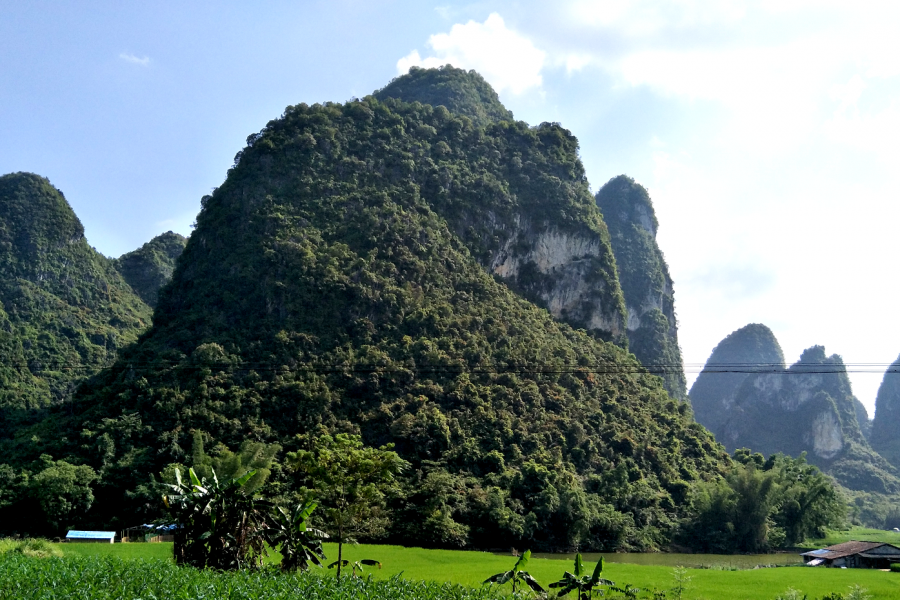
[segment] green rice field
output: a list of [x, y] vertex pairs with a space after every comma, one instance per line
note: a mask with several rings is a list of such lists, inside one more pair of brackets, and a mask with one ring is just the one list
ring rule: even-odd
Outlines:
[[[684, 594], [683, 599], [726, 600], [772, 600], [790, 587], [799, 590], [811, 600], [833, 592], [846, 593], [853, 584], [866, 588], [873, 599], [900, 599], [900, 574], [869, 570], [786, 567], [733, 570], [731, 565], [723, 564], [709, 568], [687, 568], [687, 574], [691, 579]], [[373, 581], [386, 585], [400, 577], [408, 582], [434, 582], [433, 590], [446, 583], [463, 585], [469, 588], [479, 588], [482, 581], [493, 574], [510, 569], [516, 557], [473, 551], [434, 550], [381, 545], [360, 545], [344, 547], [345, 557], [352, 561], [369, 558], [381, 561], [384, 568], [367, 570]], [[150, 544], [63, 544], [59, 546], [68, 558], [103, 558], [99, 562], [115, 557], [126, 559], [160, 559], [162, 563], [171, 559], [172, 545], [167, 543]], [[663, 565], [642, 565], [614, 562], [607, 560], [603, 576], [621, 585], [626, 583], [646, 591], [640, 596], [649, 598], [651, 589], [668, 590], [674, 586], [673, 567]], [[564, 571], [572, 569], [571, 561], [560, 558], [532, 558], [527, 570], [544, 586], [559, 579]], [[334, 571], [314, 569], [314, 578], [333, 577]], [[326, 554], [333, 559], [337, 553], [336, 544], [325, 544]], [[270, 562], [277, 562], [278, 556], [269, 556]]]

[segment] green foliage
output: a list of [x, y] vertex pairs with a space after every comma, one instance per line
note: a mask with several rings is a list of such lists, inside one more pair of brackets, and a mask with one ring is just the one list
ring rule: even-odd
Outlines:
[[213, 457], [206, 453], [202, 433], [194, 430], [192, 446], [191, 466], [199, 478], [212, 480], [217, 476], [224, 480], [237, 480], [252, 471], [252, 475], [242, 487], [244, 494], [252, 494], [264, 484], [271, 473], [276, 454], [282, 449], [279, 444], [268, 444], [244, 440], [237, 454], [221, 444], [217, 445]]
[[531, 555], [530, 550], [526, 550], [520, 556], [511, 570], [499, 573], [492, 576], [485, 580], [482, 584], [492, 584], [503, 585], [507, 583], [511, 584], [513, 594], [515, 594], [519, 585], [523, 584], [535, 592], [543, 592], [545, 591], [535, 579], [529, 573], [524, 570], [527, 565]]
[[[46, 406], [67, 401], [78, 383], [112, 362], [121, 348], [133, 342], [150, 323], [150, 310], [133, 292], [116, 271], [112, 263], [87, 244], [82, 226], [60, 191], [43, 178], [26, 172], [0, 176], [0, 359], [0, 442], [43, 416]], [[6, 446], [1, 453], [8, 457], [15, 451]]]
[[174, 271], [177, 258], [181, 255], [187, 240], [184, 236], [169, 231], [155, 237], [138, 249], [123, 255], [114, 261], [115, 266], [125, 280], [142, 300], [151, 307], [156, 306], [160, 289], [170, 280]]
[[310, 563], [321, 568], [325, 555], [322, 549], [322, 540], [328, 537], [327, 533], [313, 528], [308, 527], [308, 519], [318, 504], [309, 501], [296, 505], [291, 511], [279, 506], [270, 514], [269, 525], [265, 533], [266, 541], [273, 547], [277, 547], [282, 556], [281, 565], [282, 571], [308, 570]]
[[[338, 560], [328, 567], [337, 566], [336, 574], [339, 578], [344, 562], [342, 552], [344, 543], [355, 543], [357, 536], [377, 537], [385, 535], [389, 522], [383, 510], [385, 495], [395, 489], [396, 477], [409, 465], [387, 446], [380, 448], [365, 447], [359, 437], [343, 434], [332, 436], [325, 434], [308, 441], [310, 449], [289, 453], [287, 463], [303, 473], [314, 488], [314, 493], [323, 506], [327, 516], [325, 528], [338, 543]], [[354, 575], [357, 568], [354, 564]]]
[[33, 558], [39, 558], [62, 557], [63, 553], [55, 546], [45, 539], [37, 538], [15, 539], [0, 539], [0, 555], [7, 553], [16, 553]]
[[693, 493], [693, 514], [683, 525], [681, 541], [695, 550], [713, 553], [745, 552], [750, 553], [766, 552], [781, 547], [792, 547], [811, 537], [824, 535], [826, 528], [840, 527], [845, 521], [846, 502], [831, 480], [815, 467], [806, 463], [804, 456], [794, 459], [777, 453], [766, 461], [761, 454], [752, 454], [744, 449], [736, 452], [734, 468], [724, 479], [696, 484]]
[[0, 555], [0, 600], [18, 600], [24, 598], [82, 598], [86, 600], [119, 600], [123, 598], [262, 598], [284, 600], [315, 598], [322, 600], [342, 600], [348, 598], [367, 598], [371, 600], [483, 600], [499, 598], [500, 594], [489, 588], [475, 589], [454, 584], [405, 580], [398, 577], [379, 581], [355, 577], [337, 579], [311, 576], [307, 573], [285, 573], [275, 575], [253, 571], [220, 572], [210, 569], [197, 570], [159, 561], [127, 561], [119, 559], [69, 558], [58, 560], [40, 560], [8, 553]]
[[409, 103], [418, 102], [436, 107], [443, 106], [453, 113], [466, 116], [477, 126], [485, 126], [496, 121], [513, 121], [513, 114], [502, 105], [495, 91], [479, 74], [472, 70], [466, 71], [447, 64], [437, 69], [426, 69], [418, 67], [411, 67], [408, 73], [394, 79], [385, 87], [374, 93], [375, 98], [383, 101], [388, 98], [394, 98]]
[[[656, 242], [658, 224], [650, 197], [646, 190], [629, 177], [622, 175], [609, 180], [597, 193], [595, 199], [606, 222], [629, 317], [628, 346], [641, 363], [660, 375], [670, 395], [680, 399], [687, 399], [686, 381], [677, 335], [673, 285], [664, 257]], [[637, 327], [632, 327], [631, 320], [637, 321]]]
[[[724, 472], [729, 460], [709, 433], [691, 420], [690, 408], [669, 398], [656, 377], [637, 372], [639, 364], [623, 350], [558, 321], [523, 298], [527, 285], [489, 275], [485, 261], [511, 241], [517, 216], [597, 241], [598, 254], [580, 261], [598, 279], [594, 301], [613, 322], [624, 322], [624, 307], [605, 225], [589, 191], [574, 136], [557, 125], [499, 122], [480, 128], [442, 108], [369, 98], [349, 103], [291, 107], [248, 142], [222, 186], [206, 198], [171, 282], [162, 289], [151, 329], [113, 365], [82, 386], [74, 400], [16, 439], [17, 468], [43, 452], [79, 460], [104, 473], [90, 517], [100, 523], [148, 522], [156, 475], [172, 464], [188, 464], [195, 430], [209, 448], [240, 448], [245, 439], [300, 451], [299, 433], [356, 434], [368, 448], [390, 444], [410, 466], [401, 483], [402, 494], [389, 504], [395, 515], [388, 540], [475, 547], [578, 548], [592, 550], [662, 547], [684, 512], [689, 483]], [[272, 482], [282, 497], [295, 499], [304, 483], [273, 464]]]
[[633, 593], [633, 589], [627, 586], [620, 590], [614, 587], [614, 582], [601, 578], [603, 567], [603, 561], [602, 556], [598, 561], [591, 575], [587, 575], [582, 562], [581, 554], [577, 553], [575, 559], [573, 572], [566, 572], [561, 580], [550, 584], [548, 588], [560, 588], [557, 594], [558, 598], [564, 596], [576, 590], [578, 600], [589, 600], [595, 587], [602, 585], [610, 587], [627, 595]]
[[261, 559], [265, 552], [266, 515], [273, 509], [271, 503], [253, 496], [245, 487], [253, 475], [252, 471], [236, 479], [218, 480], [214, 471], [212, 481], [200, 480], [192, 469], [188, 469], [190, 483], [182, 482], [180, 470], [176, 470], [176, 483], [169, 485], [173, 492], [163, 497], [164, 503], [176, 526], [174, 552], [176, 563], [201, 568], [208, 567], [216, 569], [231, 570], [261, 565]]

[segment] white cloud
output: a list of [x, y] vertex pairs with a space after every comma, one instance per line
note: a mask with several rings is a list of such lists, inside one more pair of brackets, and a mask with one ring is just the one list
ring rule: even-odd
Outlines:
[[449, 33], [441, 33], [430, 36], [427, 45], [433, 50], [433, 54], [424, 58], [415, 50], [397, 62], [398, 73], [405, 74], [412, 65], [428, 68], [451, 64], [459, 68], [475, 69], [500, 93], [506, 90], [518, 95], [533, 88], [540, 88], [542, 81], [541, 72], [545, 63], [546, 53], [538, 48], [526, 37], [508, 28], [500, 14], [492, 13], [483, 24], [474, 21], [453, 25]]
[[133, 54], [124, 52], [119, 55], [119, 58], [129, 63], [134, 64], [145, 67], [149, 66], [151, 60], [148, 56], [139, 57]]

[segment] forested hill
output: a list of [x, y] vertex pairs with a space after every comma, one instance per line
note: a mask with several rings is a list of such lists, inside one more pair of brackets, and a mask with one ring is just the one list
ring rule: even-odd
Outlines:
[[407, 74], [397, 77], [386, 86], [373, 94], [381, 102], [391, 97], [408, 103], [417, 102], [434, 106], [443, 106], [455, 114], [470, 118], [476, 126], [484, 126], [493, 122], [514, 120], [513, 115], [500, 101], [497, 94], [478, 72], [455, 68], [448, 64], [437, 69], [426, 69], [413, 66]]
[[187, 240], [184, 236], [170, 231], [157, 236], [139, 248], [122, 256], [115, 260], [115, 265], [126, 281], [141, 298], [146, 303], [151, 307], [155, 307], [158, 299], [158, 293], [162, 286], [170, 280], [175, 267], [175, 262], [182, 252]]
[[[625, 306], [607, 228], [592, 198], [578, 152], [578, 140], [557, 124], [544, 123], [534, 129], [521, 122], [511, 122], [512, 115], [501, 106], [496, 94], [479, 74], [447, 66], [437, 69], [412, 69], [375, 94], [390, 103], [395, 96], [407, 102], [436, 105], [434, 127], [444, 127], [445, 120], [458, 130], [454, 135], [433, 137], [427, 124], [414, 134], [428, 145], [430, 166], [438, 166], [431, 181], [421, 181], [433, 199], [432, 206], [485, 269], [503, 279], [516, 292], [549, 311], [555, 317], [604, 339], [627, 347]], [[446, 168], [461, 161], [468, 162], [466, 171]], [[468, 117], [487, 114], [490, 119]]]
[[[628, 352], [560, 322], [510, 289], [505, 282], [528, 289], [525, 272], [539, 291], [542, 271], [522, 263], [519, 279], [491, 275], [482, 262], [505, 243], [501, 229], [489, 236], [485, 223], [513, 223], [525, 209], [533, 223], [554, 222], [554, 235], [600, 240], [607, 234], [576, 157], [577, 141], [559, 126], [501, 122], [483, 128], [440, 107], [371, 98], [341, 104], [292, 106], [250, 139], [224, 183], [206, 198], [172, 280], [161, 292], [152, 329], [111, 367], [82, 387], [74, 403], [20, 441], [20, 451], [34, 457], [42, 452], [88, 462], [102, 474], [93, 515], [110, 526], [149, 516], [148, 480], [170, 463], [188, 461], [193, 431], [200, 431], [210, 449], [220, 442], [234, 449], [247, 439], [297, 448], [297, 434], [327, 430], [359, 432], [369, 446], [390, 443], [411, 463], [391, 538], [425, 545], [596, 549], [660, 547], [685, 511], [689, 483], [722, 472], [729, 460], [709, 433], [693, 421], [688, 405], [669, 398], [657, 377], [646, 374]], [[623, 313], [611, 255], [599, 244], [578, 249], [581, 264]], [[287, 494], [293, 483], [276, 468], [276, 484]]]
[[900, 480], [895, 469], [869, 446], [860, 426], [859, 409], [865, 420], [865, 410], [854, 396], [842, 359], [837, 355], [828, 356], [822, 346], [814, 346], [804, 351], [799, 360], [786, 370], [780, 361], [781, 351], [771, 331], [761, 325], [750, 325], [726, 338], [715, 350], [703, 373], [691, 390], [691, 398], [695, 403], [698, 419], [714, 431], [718, 439], [730, 449], [747, 448], [769, 455], [778, 452], [793, 456], [806, 452], [809, 460], [851, 490], [885, 493], [900, 493]]
[[609, 231], [627, 310], [627, 332], [630, 350], [645, 366], [652, 367], [663, 378], [666, 389], [672, 396], [683, 400], [687, 399], [686, 379], [677, 334], [673, 284], [666, 262], [656, 240], [658, 224], [650, 197], [645, 188], [629, 177], [621, 175], [610, 180], [597, 192], [595, 199], [602, 212]]
[[150, 323], [150, 310], [122, 279], [110, 261], [90, 247], [85, 239], [82, 225], [61, 193], [44, 178], [27, 172], [0, 176], [0, 384], [0, 437], [5, 436], [41, 412], [35, 409], [66, 400], [79, 381], [112, 362], [119, 349], [133, 342]]

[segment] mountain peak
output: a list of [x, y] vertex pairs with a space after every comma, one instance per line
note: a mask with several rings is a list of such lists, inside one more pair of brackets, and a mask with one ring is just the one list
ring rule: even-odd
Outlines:
[[473, 70], [458, 69], [448, 64], [438, 68], [411, 67], [408, 73], [392, 80], [388, 85], [374, 93], [375, 97], [382, 101], [388, 98], [394, 98], [408, 103], [417, 102], [434, 106], [444, 106], [453, 113], [469, 117], [475, 124], [482, 127], [492, 122], [513, 120], [513, 114], [502, 105], [496, 92], [482, 76]]

